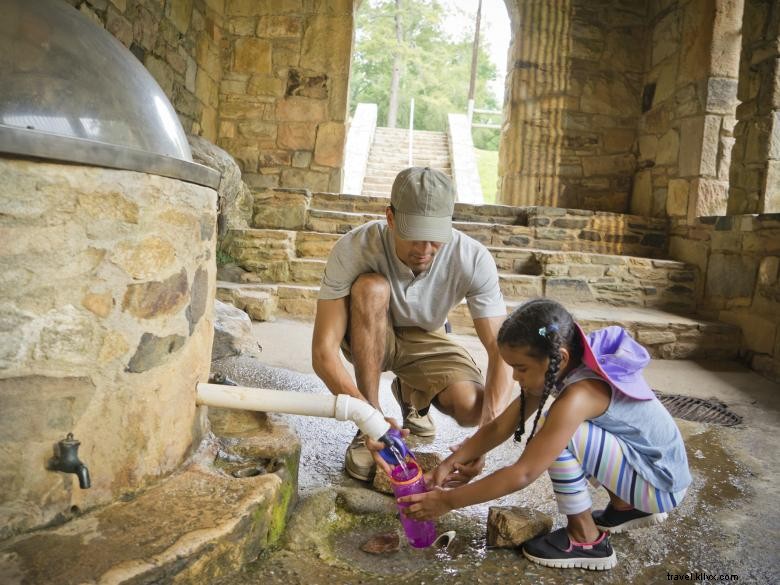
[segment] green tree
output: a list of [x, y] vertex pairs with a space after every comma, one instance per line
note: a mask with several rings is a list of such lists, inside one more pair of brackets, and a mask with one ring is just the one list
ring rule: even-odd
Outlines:
[[[397, 126], [408, 127], [410, 98], [415, 100], [415, 129], [444, 131], [446, 127], [446, 117], [449, 112], [466, 112], [473, 36], [473, 20], [463, 14], [463, 28], [454, 37], [443, 29], [445, 10], [438, 0], [365, 0], [357, 13], [355, 49], [353, 59], [350, 89], [350, 103], [353, 110], [359, 102], [377, 103], [378, 107], [378, 125], [389, 124], [392, 80], [394, 64], [399, 72]], [[496, 70], [484, 48], [480, 47], [476, 88], [476, 102], [480, 108], [498, 109], [498, 105], [487, 84], [496, 77]]]

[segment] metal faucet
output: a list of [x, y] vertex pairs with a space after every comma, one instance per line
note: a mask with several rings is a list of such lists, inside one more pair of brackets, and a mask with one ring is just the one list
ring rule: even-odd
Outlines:
[[78, 449], [80, 445], [80, 441], [74, 439], [72, 433], [68, 433], [66, 438], [57, 443], [57, 454], [49, 460], [47, 467], [50, 470], [76, 474], [79, 479], [79, 485], [81, 489], [88, 489], [91, 485], [89, 473], [87, 466], [78, 459]]

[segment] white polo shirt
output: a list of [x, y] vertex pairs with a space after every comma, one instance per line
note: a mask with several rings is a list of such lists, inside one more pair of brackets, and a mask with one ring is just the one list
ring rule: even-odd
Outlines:
[[402, 263], [395, 252], [393, 234], [385, 220], [376, 220], [354, 229], [340, 238], [330, 253], [318, 296], [325, 300], [342, 298], [349, 295], [352, 284], [361, 274], [374, 272], [386, 276], [391, 288], [390, 312], [395, 327], [416, 326], [429, 331], [440, 329], [446, 321], [448, 312], [465, 297], [472, 319], [506, 316], [506, 306], [500, 290], [496, 265], [487, 248], [472, 238], [454, 229], [452, 240], [439, 249], [428, 271], [415, 276], [410, 268]]

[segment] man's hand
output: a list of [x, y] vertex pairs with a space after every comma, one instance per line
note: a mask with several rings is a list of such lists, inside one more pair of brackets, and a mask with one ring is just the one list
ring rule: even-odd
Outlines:
[[[385, 474], [389, 477], [391, 476], [392, 468], [381, 456], [379, 452], [387, 446], [383, 442], [374, 440], [367, 436], [365, 436], [365, 443], [378, 467], [383, 470]], [[385, 420], [394, 428], [400, 430], [403, 439], [409, 436], [410, 431], [407, 429], [402, 429], [396, 420], [391, 417], [385, 417]]]

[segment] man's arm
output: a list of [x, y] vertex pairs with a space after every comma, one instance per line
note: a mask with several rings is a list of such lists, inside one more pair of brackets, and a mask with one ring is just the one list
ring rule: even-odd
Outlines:
[[317, 304], [312, 343], [312, 363], [314, 371], [323, 381], [333, 394], [346, 394], [360, 399], [365, 400], [354, 383], [349, 373], [344, 366], [339, 354], [340, 346], [346, 332], [348, 324], [348, 296], [337, 299], [327, 300], [319, 299]]
[[510, 400], [513, 383], [511, 367], [502, 360], [498, 349], [497, 334], [506, 317], [501, 317], [474, 318], [474, 324], [478, 337], [487, 351], [488, 359], [485, 388], [480, 426], [483, 426], [498, 416], [506, 407]]

